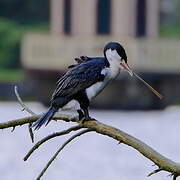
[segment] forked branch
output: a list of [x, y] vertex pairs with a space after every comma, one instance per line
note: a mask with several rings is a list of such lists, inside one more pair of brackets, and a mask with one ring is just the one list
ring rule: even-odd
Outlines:
[[[25, 110], [26, 111], [32, 115], [37, 115], [35, 113], [24, 104], [18, 92], [18, 89], [16, 85], [14, 88], [14, 90], [15, 94], [19, 102], [23, 109], [21, 110], [24, 111]], [[30, 136], [32, 142], [34, 142], [34, 136], [32, 128], [32, 123], [29, 123], [28, 128], [28, 129]]]
[[81, 124], [74, 126], [66, 130], [54, 133], [47, 136], [36, 143], [29, 151], [24, 158], [24, 161], [26, 161], [35, 150], [39, 148], [42, 144], [51, 139], [55, 137], [56, 137], [68, 134], [73, 131], [76, 131], [82, 128], [83, 128], [82, 124]]
[[[158, 166], [158, 169], [152, 172], [150, 175], [157, 173], [161, 171], [166, 171], [172, 174], [173, 178], [173, 180], [176, 180], [179, 175], [180, 177], [180, 164], [173, 161], [165, 157], [159, 153], [143, 142], [119, 129], [113, 127], [102, 123], [98, 121], [86, 121], [82, 124], [80, 124], [81, 129], [82, 128], [87, 128], [87, 130], [95, 131], [96, 132], [102, 135], [105, 135], [110, 137], [133, 148], [140, 152], [141, 154], [153, 162]], [[15, 127], [20, 125], [24, 125], [28, 123], [32, 123], [38, 119], [40, 115], [35, 115], [37, 116], [33, 116], [19, 119], [11, 121], [4, 123], [0, 123], [0, 129], [10, 128]], [[77, 118], [72, 118], [71, 116], [58, 114], [52, 119], [58, 120], [62, 120], [66, 122], [75, 122], [79, 123], [79, 119]], [[46, 138], [48, 139], [48, 137], [47, 137], [41, 142], [45, 142]], [[50, 135], [51, 138], [54, 135]]]
[[40, 173], [36, 180], [40, 180], [40, 179], [44, 174], [53, 161], [55, 160], [58, 155], [65, 147], [67, 145], [73, 140], [79, 136], [80, 136], [86, 133], [93, 131], [93, 128], [91, 128], [81, 131], [78, 133], [74, 135], [66, 141], [65, 140], [65, 144], [64, 142], [62, 146], [60, 146], [60, 147], [50, 160], [48, 162], [41, 172]]

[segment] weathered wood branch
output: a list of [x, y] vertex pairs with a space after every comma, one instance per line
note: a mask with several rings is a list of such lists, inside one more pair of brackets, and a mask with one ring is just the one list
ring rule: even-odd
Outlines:
[[[35, 116], [30, 116], [22, 118], [17, 119], [15, 120], [9, 121], [2, 123], [0, 123], [0, 129], [12, 128], [15, 127], [23, 125], [30, 123], [32, 123], [36, 121], [41, 115], [33, 115]], [[77, 118], [71, 117], [67, 115], [57, 114], [53, 117], [53, 120], [62, 120], [66, 122], [79, 122]]]
[[96, 132], [100, 134], [106, 135], [127, 145], [132, 147], [138, 151], [147, 158], [153, 162], [161, 169], [168, 172], [173, 173], [177, 175], [180, 175], [180, 164], [173, 161], [167, 158], [159, 153], [149, 146], [143, 142], [132, 136], [118, 129], [104, 124], [99, 122], [91, 121], [87, 121], [84, 125], [84, 127], [91, 128], [93, 127]]
[[56, 137], [68, 134], [73, 131], [76, 131], [84, 127], [82, 126], [84, 125], [80, 124], [75, 126], [74, 126], [66, 130], [58, 132], [56, 132], [47, 136], [36, 143], [29, 151], [25, 156], [23, 159], [24, 159], [25, 162], [35, 150], [39, 148], [42, 144], [51, 139], [55, 137]]
[[147, 175], [148, 177], [153, 175], [163, 170], [160, 168], [157, 169]]
[[18, 92], [18, 89], [16, 85], [14, 88], [14, 90], [15, 94], [19, 103], [22, 107], [23, 108], [22, 111], [26, 111], [30, 114], [32, 115], [36, 115], [36, 113], [35, 113], [29, 108], [24, 104]]
[[93, 128], [88, 128], [90, 129], [83, 130], [69, 138], [68, 140], [64, 142], [53, 156], [48, 162], [41, 172], [40, 173], [38, 177], [37, 176], [36, 180], [40, 180], [40, 179], [44, 174], [48, 168], [56, 158], [58, 155], [65, 147], [67, 145], [73, 140], [78, 137], [86, 133], [93, 131]]
[[[138, 151], [144, 156], [153, 162], [158, 166], [158, 170], [152, 172], [151, 175], [156, 173], [160, 171], [166, 171], [172, 174], [174, 180], [179, 176], [180, 176], [180, 164], [173, 161], [165, 157], [143, 142], [119, 129], [113, 127], [102, 123], [98, 121], [86, 121], [81, 125], [83, 129], [84, 128], [91, 129], [99, 134], [108, 136], [116, 140], [129, 146], [130, 146]], [[36, 121], [40, 116], [41, 115], [37, 115], [35, 116], [27, 117], [3, 123], [0, 123], [0, 129], [3, 129], [17, 126], [22, 125]], [[78, 118], [73, 118], [67, 115], [64, 115], [58, 114], [52, 119], [57, 120], [62, 120], [67, 122], [71, 122], [71, 121], [79, 123], [79, 122]]]
[[[26, 110], [24, 111], [26, 111], [32, 115], [37, 115], [35, 113], [24, 104], [18, 92], [18, 89], [16, 85], [14, 88], [14, 90], [15, 94], [19, 103], [22, 107], [23, 108], [22, 111]], [[34, 143], [34, 136], [32, 128], [32, 123], [29, 123], [28, 128], [28, 129], [32, 143]]]

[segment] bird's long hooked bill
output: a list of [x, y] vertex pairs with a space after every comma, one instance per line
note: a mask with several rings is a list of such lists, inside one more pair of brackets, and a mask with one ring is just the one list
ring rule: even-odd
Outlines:
[[149, 89], [160, 99], [163, 99], [163, 96], [157, 91], [153, 88], [145, 81], [139, 76], [134, 72], [132, 71], [127, 63], [123, 62], [119, 64], [121, 65], [119, 66], [123, 67], [124, 70], [128, 72], [131, 76], [134, 76], [146, 85], [148, 88]]

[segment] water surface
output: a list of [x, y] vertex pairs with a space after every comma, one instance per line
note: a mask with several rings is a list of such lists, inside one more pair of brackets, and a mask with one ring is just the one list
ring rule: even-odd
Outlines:
[[[148, 178], [146, 175], [156, 168], [152, 165], [153, 163], [145, 158], [135, 150], [123, 144], [117, 145], [117, 141], [113, 140], [110, 138], [94, 133], [90, 133], [78, 138], [66, 147], [47, 171], [42, 179], [45, 180], [82, 180], [135, 180], [168, 180], [173, 178], [167, 176], [168, 173], [163, 172]], [[130, 134], [140, 139], [154, 148], [164, 155], [173, 160], [180, 162], [180, 107], [174, 107], [169, 107], [163, 111], [150, 111], [146, 112], [136, 111], [91, 111], [91, 115], [100, 121], [125, 131]], [[0, 140], [1, 144], [0, 149], [0, 180], [12, 180], [16, 179], [21, 180], [33, 180], [38, 174], [52, 155], [64, 141], [69, 136], [59, 137], [54, 139], [45, 144], [35, 152], [27, 162], [22, 161], [23, 157], [32, 146], [29, 136], [27, 126], [20, 127], [17, 127], [13, 133], [8, 129], [0, 131]], [[0, 112], [1, 116], [0, 121], [2, 122], [29, 115], [25, 112], [20, 111], [21, 108], [17, 102], [0, 102]], [[42, 127], [39, 131], [35, 132], [35, 138], [37, 140], [53, 132], [62, 130], [74, 124], [59, 122], [51, 122], [46, 128]], [[46, 110], [39, 103], [28, 103], [28, 106], [38, 114]]]

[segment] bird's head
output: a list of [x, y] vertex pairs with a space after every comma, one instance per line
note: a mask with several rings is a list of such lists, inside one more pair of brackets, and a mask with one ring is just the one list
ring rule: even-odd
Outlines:
[[131, 69], [127, 63], [127, 56], [125, 50], [122, 45], [116, 42], [110, 42], [106, 44], [104, 48], [104, 55], [106, 58], [110, 63], [111, 65], [111, 62], [119, 67], [119, 68], [124, 70], [128, 72], [131, 76], [135, 76], [137, 78], [142, 82], [157, 96], [161, 99], [164, 97], [159, 93], [146, 82], [134, 72]]
[[127, 63], [127, 56], [125, 50], [122, 45], [116, 42], [110, 42], [106, 44], [104, 48], [104, 55], [107, 59], [110, 62], [114, 62], [118, 65], [120, 69], [124, 69], [126, 71], [132, 76], [133, 76], [133, 72], [132, 71]]

